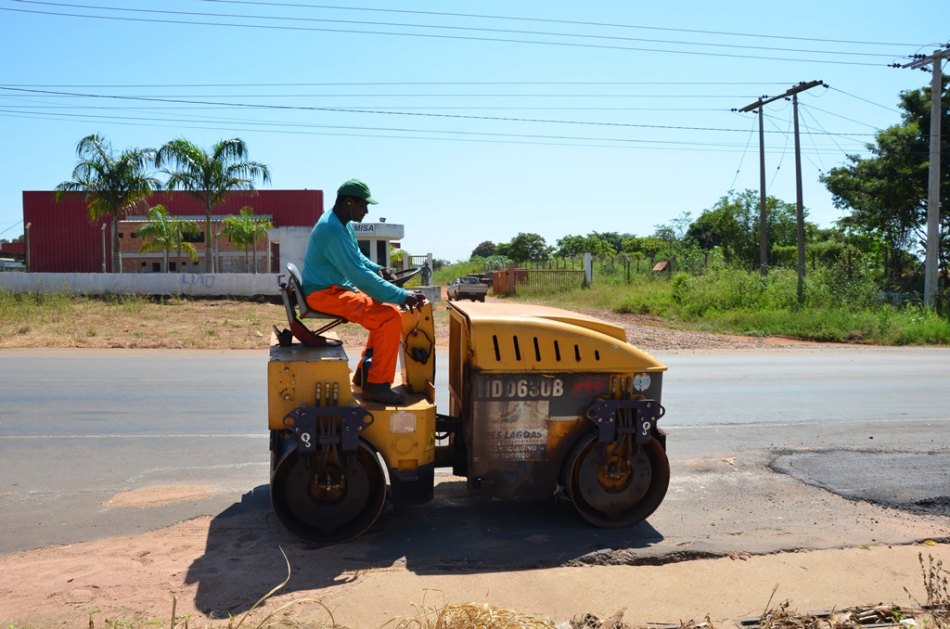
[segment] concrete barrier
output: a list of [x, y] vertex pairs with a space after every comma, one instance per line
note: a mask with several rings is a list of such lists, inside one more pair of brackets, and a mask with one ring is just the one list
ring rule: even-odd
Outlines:
[[170, 273], [115, 274], [93, 273], [0, 273], [0, 290], [25, 293], [92, 295], [107, 295], [116, 294], [214, 297], [231, 296], [236, 297], [279, 296], [278, 274], [260, 274], [230, 273], [208, 274]]

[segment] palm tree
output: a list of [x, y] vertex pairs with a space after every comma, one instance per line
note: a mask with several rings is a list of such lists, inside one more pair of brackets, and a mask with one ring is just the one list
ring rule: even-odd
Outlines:
[[160, 251], [164, 252], [163, 265], [163, 271], [167, 273], [169, 269], [169, 256], [172, 249], [177, 248], [179, 260], [183, 249], [192, 261], [197, 260], [197, 251], [193, 244], [183, 241], [183, 234], [197, 233], [198, 229], [196, 222], [173, 218], [169, 218], [166, 208], [161, 204], [148, 209], [148, 216], [149, 222], [136, 229], [135, 234], [143, 239], [142, 252]]
[[257, 273], [256, 254], [256, 243], [258, 238], [266, 235], [269, 229], [273, 227], [272, 223], [266, 218], [255, 218], [251, 207], [245, 206], [240, 209], [240, 215], [230, 215], [224, 218], [222, 232], [229, 241], [236, 245], [244, 245], [245, 255], [245, 270], [248, 271], [248, 246], [253, 244], [253, 272]]
[[76, 152], [80, 160], [73, 171], [71, 180], [60, 183], [56, 188], [56, 198], [60, 201], [67, 192], [84, 192], [91, 223], [110, 216], [112, 231], [112, 272], [121, 272], [118, 221], [137, 205], [141, 203], [156, 189], [160, 188], [159, 180], [151, 176], [147, 170], [155, 157], [155, 150], [132, 148], [124, 150], [118, 158], [114, 156], [111, 145], [102, 135], [92, 134], [82, 139], [77, 145]]
[[245, 160], [247, 149], [245, 143], [239, 138], [220, 141], [214, 145], [209, 154], [183, 137], [166, 143], [157, 153], [154, 165], [169, 177], [166, 184], [168, 188], [185, 190], [204, 205], [206, 218], [205, 235], [206, 272], [213, 273], [211, 213], [214, 207], [224, 200], [230, 192], [240, 190], [254, 190], [253, 181], [259, 177], [265, 184], [270, 182], [270, 174], [267, 165]]

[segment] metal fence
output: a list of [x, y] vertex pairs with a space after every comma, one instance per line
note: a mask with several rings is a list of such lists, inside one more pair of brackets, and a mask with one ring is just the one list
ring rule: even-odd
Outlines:
[[583, 270], [547, 268], [518, 268], [510, 267], [494, 273], [492, 289], [493, 293], [499, 295], [519, 294], [524, 295], [548, 295], [583, 287], [585, 279], [585, 275]]

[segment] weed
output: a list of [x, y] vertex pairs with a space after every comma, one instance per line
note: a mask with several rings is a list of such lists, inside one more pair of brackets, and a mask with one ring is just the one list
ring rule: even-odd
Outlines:
[[934, 560], [933, 556], [928, 554], [926, 562], [922, 553], [918, 553], [918, 556], [926, 599], [926, 603], [922, 606], [905, 586], [904, 590], [913, 601], [928, 610], [932, 616], [935, 626], [939, 629], [945, 629], [950, 628], [950, 580], [947, 573], [944, 569], [942, 560]]

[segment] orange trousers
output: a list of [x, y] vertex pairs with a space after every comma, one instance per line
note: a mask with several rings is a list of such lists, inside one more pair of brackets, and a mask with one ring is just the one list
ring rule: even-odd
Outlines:
[[370, 369], [364, 376], [367, 382], [375, 384], [393, 383], [402, 331], [401, 312], [396, 305], [376, 301], [364, 293], [346, 290], [333, 286], [307, 294], [306, 300], [309, 307], [318, 311], [339, 316], [358, 324], [369, 330], [366, 350], [372, 350], [372, 360]]

